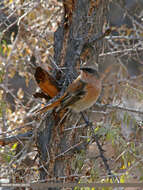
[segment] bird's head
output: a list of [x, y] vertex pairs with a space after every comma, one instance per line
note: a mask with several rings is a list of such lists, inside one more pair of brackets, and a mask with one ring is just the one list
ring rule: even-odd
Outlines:
[[91, 81], [96, 80], [100, 80], [100, 76], [96, 68], [95, 67], [83, 66], [81, 68], [80, 66], [81, 74], [81, 79], [85, 81], [85, 82], [89, 82], [89, 79]]

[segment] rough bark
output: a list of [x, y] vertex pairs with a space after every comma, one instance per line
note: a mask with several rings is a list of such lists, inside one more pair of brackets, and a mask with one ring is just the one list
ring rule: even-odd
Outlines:
[[[103, 28], [106, 21], [107, 14], [108, 10], [108, 0], [100, 0], [96, 1], [90, 0], [69, 0], [63, 2], [64, 10], [63, 20], [61, 22], [58, 29], [55, 33], [54, 46], [55, 52], [54, 59], [56, 64], [60, 67], [64, 67], [65, 75], [61, 75], [60, 81], [64, 89], [65, 89], [70, 82], [77, 76], [76, 70], [76, 66], [80, 64], [81, 60], [84, 62], [98, 62], [98, 57], [102, 50], [103, 46], [103, 40], [90, 44], [97, 36], [102, 34]], [[41, 162], [46, 169], [41, 169], [41, 179], [48, 179], [50, 178], [60, 180], [62, 179], [68, 181], [78, 180], [78, 178], [71, 178], [72, 172], [71, 166], [72, 162], [75, 158], [75, 156], [78, 151], [86, 148], [86, 142], [81, 140], [79, 136], [85, 135], [87, 131], [87, 128], [77, 129], [67, 131], [64, 129], [71, 127], [77, 120], [81, 121], [80, 115], [74, 114], [70, 114], [63, 123], [59, 125], [59, 116], [55, 116], [52, 112], [47, 115], [44, 123], [38, 136], [37, 142], [38, 144]]]

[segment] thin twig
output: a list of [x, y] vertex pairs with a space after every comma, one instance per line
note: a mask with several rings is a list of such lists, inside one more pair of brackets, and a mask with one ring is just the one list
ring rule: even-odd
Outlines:
[[23, 125], [24, 126], [19, 126], [16, 128], [12, 129], [12, 130], [0, 133], [0, 135], [5, 135], [11, 133], [15, 131], [18, 131], [24, 128], [31, 128], [32, 124], [36, 123], [34, 122], [36, 121], [31, 121], [33, 122], [29, 122]]
[[78, 147], [82, 145], [83, 144], [85, 144], [85, 142], [80, 142], [72, 146], [66, 150], [55, 157], [56, 159], [62, 156], [63, 156], [70, 151], [73, 150]]
[[110, 52], [112, 51], [104, 53], [103, 53], [98, 56], [101, 57], [111, 55], [117, 55], [125, 53], [137, 52], [138, 51], [143, 51], [143, 47], [140, 47], [136, 48], [130, 48], [122, 50], [114, 51]]
[[96, 103], [96, 105], [102, 108], [106, 109], [106, 108], [114, 110], [120, 110], [124, 111], [131, 112], [138, 114], [142, 114], [143, 116], [143, 111], [135, 110], [136, 109], [127, 108], [120, 106], [115, 105], [114, 107], [114, 105], [106, 104], [102, 104]]
[[141, 40], [142, 42], [143, 38], [141, 35], [140, 37], [134, 36], [108, 36], [104, 38], [108, 39], [106, 40], [111, 39], [119, 39], [132, 40]]
[[0, 146], [2, 143], [2, 146], [12, 143], [14, 143], [18, 141], [18, 139], [21, 140], [29, 140], [30, 137], [31, 139], [32, 133], [33, 132], [29, 131], [28, 132], [14, 136], [2, 138], [0, 140]]
[[97, 145], [99, 151], [99, 155], [101, 158], [103, 162], [107, 172], [110, 178], [112, 178], [113, 181], [118, 180], [116, 176], [113, 175], [115, 174], [112, 174], [111, 170], [108, 164], [108, 161], [104, 155], [104, 149], [103, 151], [102, 147], [99, 142], [99, 138], [97, 134], [96, 136], [94, 133], [94, 129], [92, 123], [88, 121], [88, 120], [84, 114], [83, 113], [82, 111], [81, 114], [84, 120], [88, 127], [89, 125], [92, 131], [92, 134]]

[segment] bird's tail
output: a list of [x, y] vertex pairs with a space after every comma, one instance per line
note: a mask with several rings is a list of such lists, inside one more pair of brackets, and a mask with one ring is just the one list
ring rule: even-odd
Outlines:
[[37, 114], [35, 115], [40, 114], [47, 112], [49, 110], [51, 110], [60, 105], [60, 101], [58, 100], [54, 102], [48, 105], [47, 105], [40, 109], [35, 112]]
[[48, 111], [49, 110], [55, 109], [54, 108], [59, 106], [60, 108], [61, 103], [66, 96], [67, 94], [66, 92], [64, 95], [54, 102], [45, 106], [44, 107], [40, 109], [35, 112], [36, 114], [36, 115], [44, 113]]

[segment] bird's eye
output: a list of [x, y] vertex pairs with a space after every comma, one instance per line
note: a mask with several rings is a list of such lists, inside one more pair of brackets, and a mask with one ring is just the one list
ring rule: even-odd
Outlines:
[[95, 72], [96, 71], [90, 68], [86, 68], [85, 71], [87, 71], [89, 73], [94, 74]]
[[82, 71], [86, 72], [90, 74], [94, 74], [95, 75], [99, 78], [99, 76], [98, 72], [94, 69], [86, 67], [81, 67], [80, 70], [84, 70]]

